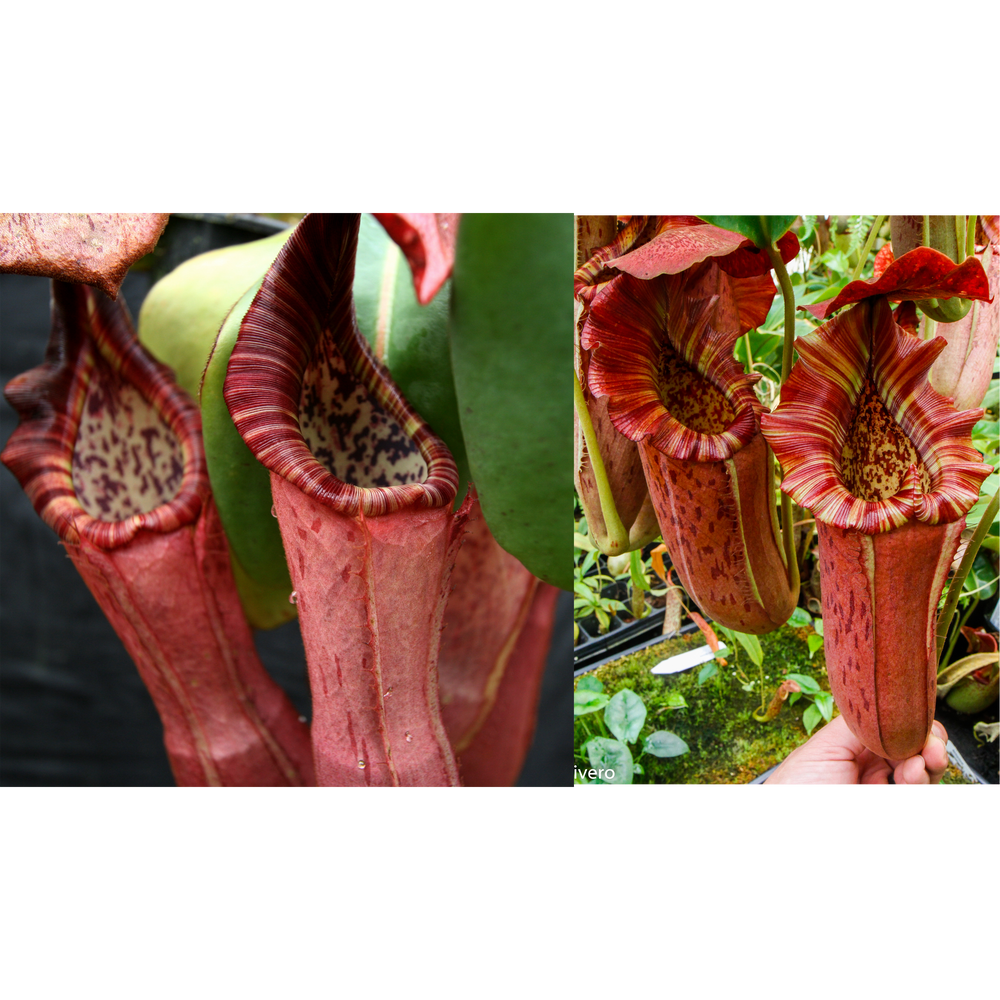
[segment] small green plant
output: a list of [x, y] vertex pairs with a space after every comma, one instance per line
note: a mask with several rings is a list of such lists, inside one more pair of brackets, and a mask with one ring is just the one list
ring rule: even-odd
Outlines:
[[590, 539], [585, 518], [581, 517], [574, 523], [574, 642], [579, 639], [579, 621], [590, 616], [597, 617], [600, 633], [606, 633], [610, 627], [611, 616], [628, 609], [621, 601], [602, 596], [602, 588], [614, 582], [613, 577], [601, 572], [598, 560], [599, 552]]
[[651, 554], [644, 558], [641, 550], [633, 550], [627, 554], [608, 558], [608, 570], [619, 580], [627, 580], [630, 588], [630, 611], [634, 618], [639, 619], [646, 617], [652, 610], [646, 601], [646, 592], [655, 597], [663, 597], [667, 592], [667, 588], [657, 589], [653, 587], [653, 568], [651, 564]]
[[[767, 701], [766, 682], [769, 678], [764, 672], [764, 653], [757, 636], [740, 633], [721, 625], [715, 625], [728, 641], [727, 653], [731, 649], [733, 656], [733, 672], [743, 691], [751, 693], [759, 683], [761, 706], [753, 712], [753, 718], [759, 722], [770, 722], [778, 710], [778, 701], [769, 706]], [[822, 690], [816, 680], [804, 674], [788, 673], [783, 679], [797, 683], [799, 690], [791, 693], [789, 704], [794, 704], [802, 697], [814, 700], [803, 715], [803, 723], [809, 735], [821, 718], [831, 721], [834, 704], [833, 695]], [[807, 636], [810, 661], [823, 645], [823, 619], [812, 617], [804, 608], [796, 607], [787, 624], [796, 628], [812, 625], [816, 632]], [[719, 662], [727, 664], [723, 651], [716, 651], [714, 659], [701, 668], [698, 678], [699, 686], [718, 674]], [[739, 665], [739, 646], [742, 646], [758, 669], [758, 679], [751, 679]]]
[[802, 627], [811, 625], [815, 631], [807, 637], [807, 643], [810, 661], [814, 658], [816, 652], [824, 646], [823, 631], [823, 618], [814, 617], [801, 607], [796, 607], [787, 624], [794, 627]]
[[720, 630], [728, 640], [729, 648], [733, 650], [736, 655], [734, 670], [743, 690], [749, 692], [753, 690], [754, 682], [739, 668], [737, 644], [742, 645], [759, 671], [759, 679], [762, 703], [761, 711], [765, 710], [765, 679], [763, 671], [763, 651], [758, 636], [741, 633], [723, 626], [718, 626]]
[[[586, 718], [581, 719], [582, 728], [590, 738], [576, 752], [576, 757], [586, 766], [576, 765], [573, 780], [577, 784], [632, 784], [634, 775], [645, 773], [638, 759], [647, 753], [660, 758], [678, 756], [688, 752], [688, 745], [674, 733], [663, 729], [651, 732], [644, 737], [638, 755], [634, 756], [628, 745], [638, 741], [646, 723], [647, 710], [642, 698], [629, 689], [621, 690], [611, 697], [604, 693], [604, 684], [594, 676], [584, 676], [577, 684], [574, 694], [574, 713], [577, 718], [593, 715], [602, 736], [595, 734]], [[678, 695], [668, 707], [678, 709], [687, 707], [683, 697]], [[603, 718], [595, 714], [603, 710]]]
[[602, 588], [606, 585], [614, 582], [612, 578], [600, 572], [586, 575], [586, 571], [591, 567], [584, 564], [583, 568], [577, 568], [574, 580], [574, 617], [576, 622], [591, 615], [598, 619], [600, 633], [606, 633], [610, 626], [611, 617], [619, 611], [628, 611], [627, 607], [620, 600], [602, 596]]
[[[831, 721], [835, 704], [833, 696], [830, 692], [823, 691], [815, 679], [807, 675], [796, 673], [785, 674], [785, 681], [794, 681], [800, 689], [792, 692], [789, 698], [789, 704], [793, 705], [802, 698], [812, 699], [813, 703], [807, 707], [803, 715], [803, 726], [809, 736], [820, 720]], [[815, 653], [824, 646], [822, 618], [814, 618], [804, 609], [796, 606], [788, 624], [794, 627], [803, 627], [811, 624], [815, 631], [807, 636], [809, 659], [813, 660]], [[765, 713], [759, 715], [755, 712], [754, 717], [760, 721]]]
[[834, 703], [833, 694], [822, 690], [814, 678], [798, 673], [788, 673], [786, 679], [796, 682], [799, 686], [800, 690], [791, 694], [788, 703], [793, 705], [801, 698], [812, 699], [813, 703], [806, 708], [802, 718], [803, 726], [809, 736], [821, 719], [830, 722], [833, 716]]

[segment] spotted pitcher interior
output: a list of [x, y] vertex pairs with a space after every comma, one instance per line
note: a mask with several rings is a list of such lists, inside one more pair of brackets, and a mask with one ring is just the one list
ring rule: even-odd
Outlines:
[[930, 490], [930, 477], [912, 442], [886, 408], [871, 377], [867, 375], [860, 391], [841, 455], [840, 467], [845, 486], [854, 496], [867, 501], [885, 500], [895, 495], [903, 485], [907, 471], [911, 465], [916, 465], [923, 490]]
[[300, 426], [305, 442], [317, 460], [335, 477], [346, 483], [363, 488], [390, 487], [425, 481], [428, 473], [427, 465], [413, 441], [349, 370], [328, 335], [317, 351], [318, 361], [309, 366], [303, 382], [299, 414]]
[[89, 516], [105, 521], [119, 521], [140, 513], [147, 513], [177, 496], [183, 478], [184, 462], [180, 441], [133, 385], [126, 383], [98, 354], [89, 380], [72, 457], [72, 478], [78, 501]]
[[732, 425], [736, 418], [736, 413], [722, 391], [687, 364], [668, 343], [663, 343], [660, 359], [660, 394], [665, 407], [675, 420], [694, 431], [709, 434], [722, 433]]

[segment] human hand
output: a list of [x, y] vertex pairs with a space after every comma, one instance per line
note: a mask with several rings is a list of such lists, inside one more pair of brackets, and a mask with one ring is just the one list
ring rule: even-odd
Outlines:
[[947, 733], [942, 724], [935, 720], [926, 742], [920, 753], [904, 760], [886, 760], [869, 751], [850, 730], [842, 716], [838, 716], [789, 755], [764, 784], [888, 784], [891, 776], [896, 784], [927, 784], [940, 782], [949, 762], [946, 749]]

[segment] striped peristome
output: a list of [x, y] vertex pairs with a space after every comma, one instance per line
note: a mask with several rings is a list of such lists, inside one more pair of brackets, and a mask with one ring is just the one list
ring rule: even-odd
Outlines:
[[108, 551], [125, 545], [140, 531], [167, 533], [196, 519], [209, 492], [197, 407], [176, 384], [169, 369], [155, 361], [137, 342], [127, 310], [93, 287], [53, 281], [53, 326], [45, 362], [11, 381], [4, 393], [22, 420], [3, 452], [2, 460], [17, 477], [39, 515], [66, 542], [77, 543], [81, 537]]
[[[619, 431], [635, 442], [647, 438], [653, 447], [677, 460], [720, 461], [731, 458], [757, 431], [761, 406], [752, 387], [760, 377], [746, 374], [733, 356], [733, 348], [740, 331], [736, 323], [719, 328], [716, 313], [719, 297], [694, 297], [703, 271], [715, 266], [703, 265], [683, 274], [643, 280], [625, 274], [608, 285], [593, 301], [581, 338], [582, 347], [592, 351], [588, 383], [595, 396], [609, 396], [608, 414]], [[672, 395], [680, 404], [676, 381], [684, 373], [684, 423], [667, 408]]]
[[574, 274], [574, 295], [582, 302], [588, 305], [602, 285], [609, 279], [618, 277], [620, 272], [609, 267], [607, 262], [623, 255], [644, 237], [649, 238], [655, 230], [655, 221], [651, 222], [648, 216], [632, 216], [629, 221], [609, 244], [598, 249]]
[[[943, 337], [924, 342], [898, 327], [886, 297], [875, 297], [852, 307], [795, 343], [800, 358], [782, 389], [781, 401], [773, 413], [762, 415], [762, 430], [785, 472], [782, 489], [821, 522], [871, 535], [897, 528], [913, 519], [928, 524], [948, 524], [964, 516], [977, 500], [981, 483], [991, 471], [971, 445], [970, 431], [983, 414], [982, 410], [959, 411], [930, 385], [927, 372], [946, 344]], [[857, 456], [855, 442], [866, 437], [867, 455]], [[872, 437], [872, 428], [881, 428], [880, 436]]]
[[352, 283], [360, 215], [307, 215], [275, 260], [244, 320], [229, 365], [224, 392], [233, 420], [248, 446], [262, 464], [320, 502], [342, 512], [375, 516], [403, 509], [443, 507], [454, 501], [458, 480], [455, 464], [446, 446], [408, 404], [357, 329], [352, 300]]

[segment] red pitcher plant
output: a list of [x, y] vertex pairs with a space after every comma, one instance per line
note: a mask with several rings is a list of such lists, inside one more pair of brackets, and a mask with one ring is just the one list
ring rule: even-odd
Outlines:
[[5, 394], [22, 419], [2, 455], [44, 521], [53, 529], [136, 664], [163, 721], [166, 750], [178, 785], [298, 785], [315, 783], [308, 730], [289, 700], [260, 664], [233, 580], [226, 539], [210, 493], [198, 410], [165, 368], [139, 346], [124, 308], [93, 287], [53, 282], [53, 330], [45, 363], [10, 382]]
[[970, 432], [983, 410], [959, 410], [928, 382], [928, 372], [947, 344], [942, 337], [925, 342], [905, 331], [894, 316], [889, 300], [989, 298], [986, 277], [977, 261], [969, 259], [960, 268], [936, 251], [920, 247], [897, 260], [873, 282], [852, 282], [824, 310], [827, 315], [846, 303], [857, 303], [796, 343], [799, 357], [774, 412], [762, 415], [762, 430], [786, 473], [781, 488], [815, 516], [819, 541], [826, 661], [833, 695], [850, 728], [870, 750], [890, 760], [918, 754], [930, 730], [935, 708], [937, 607], [966, 518], [990, 469], [971, 445]]
[[[663, 538], [686, 590], [709, 617], [744, 633], [763, 634], [778, 628], [792, 614], [798, 591], [797, 566], [788, 563], [782, 546], [773, 499], [773, 459], [759, 429], [763, 408], [752, 387], [760, 377], [745, 373], [732, 354], [738, 337], [764, 320], [774, 295], [767, 257], [740, 235], [688, 217], [634, 218], [615, 243], [597, 252], [577, 274], [577, 289], [588, 305], [579, 342], [589, 391], [595, 399], [607, 398], [607, 416], [619, 434], [635, 444]], [[779, 247], [788, 258], [798, 250], [794, 235]], [[608, 268], [618, 269], [616, 277], [606, 278]]]
[[[577, 224], [577, 244], [584, 257], [574, 276], [576, 369], [578, 385], [575, 414], [574, 479], [592, 538], [602, 552], [610, 556], [641, 547], [660, 533], [636, 443], [619, 432], [608, 416], [608, 400], [591, 392], [588, 379], [590, 352], [579, 340], [593, 299], [611, 282], [625, 273], [644, 279], [681, 272], [707, 259], [714, 259], [726, 275], [720, 279], [724, 296], [737, 311], [744, 332], [765, 319], [775, 288], [767, 274], [768, 264], [758, 248], [740, 234], [709, 224], [693, 216], [628, 216], [615, 236], [615, 217], [579, 216]], [[789, 260], [798, 250], [796, 236], [786, 233], [778, 243], [783, 259]], [[597, 240], [607, 236], [603, 246]]]
[[[276, 259], [243, 322], [226, 377], [226, 399], [239, 432], [259, 461], [271, 471], [271, 488], [294, 588], [314, 699], [312, 734], [319, 784], [459, 785], [461, 754], [468, 779], [499, 784], [497, 765], [511, 781], [525, 752], [544, 659], [517, 645], [523, 634], [536, 640], [533, 649], [546, 649], [555, 594], [498, 547], [482, 523], [474, 490], [455, 512], [457, 472], [449, 451], [404, 399], [356, 327], [352, 299], [352, 279], [360, 216], [307, 216]], [[494, 737], [493, 751], [508, 751], [492, 765], [477, 750], [499, 705], [498, 692], [508, 668], [513, 678], [521, 668], [520, 726], [506, 726], [509, 746]], [[478, 629], [475, 617], [444, 632], [446, 607], [475, 614], [473, 580], [487, 570], [485, 580], [504, 589], [504, 597]], [[452, 576], [468, 526], [474, 528], [452, 600]]]
[[[943, 384], [944, 368], [927, 377], [946, 345], [945, 339], [920, 340], [915, 302], [926, 315], [975, 317], [970, 328], [958, 330], [963, 357], [948, 367], [952, 382], [976, 393], [996, 340], [989, 310], [953, 305], [958, 300], [990, 301], [988, 247], [977, 261], [970, 248], [951, 257], [924, 245], [894, 259], [883, 250], [872, 282], [851, 281], [834, 300], [808, 308], [823, 320], [851, 302], [858, 304], [798, 343], [801, 359], [792, 370], [792, 293], [780, 247], [761, 243], [782, 279], [786, 337], [781, 404], [773, 415], [756, 400], [751, 378], [732, 357], [737, 336], [764, 318], [774, 288], [745, 291], [736, 280], [764, 262], [732, 232], [713, 243], [711, 228], [696, 220], [634, 220], [577, 271], [577, 295], [583, 302], [579, 348], [580, 368], [592, 397], [607, 399], [607, 418], [623, 436], [635, 442], [665, 540], [687, 590], [713, 618], [739, 631], [764, 633], [786, 621], [796, 600], [790, 558], [783, 561], [772, 503], [752, 499], [770, 491], [768, 441], [783, 466], [784, 511], [790, 497], [813, 513], [818, 527], [827, 658], [834, 695], [853, 730], [871, 750], [893, 760], [919, 752], [934, 719], [937, 607], [966, 518], [990, 469], [972, 446], [970, 431], [983, 411], [959, 408], [933, 386]], [[753, 217], [732, 217], [744, 235], [756, 225]], [[753, 294], [760, 294], [762, 310], [754, 320]], [[889, 301], [902, 303], [894, 316]]]
[[[408, 402], [356, 324], [352, 287], [360, 215], [306, 216], [263, 279], [250, 287], [224, 323], [211, 356], [212, 395], [202, 383], [201, 410], [135, 338], [127, 312], [89, 283], [115, 294], [130, 263], [152, 248], [167, 216], [7, 216], [1, 268], [59, 278], [53, 285], [53, 333], [46, 362], [10, 383], [7, 394], [22, 420], [2, 455], [45, 521], [54, 528], [138, 667], [163, 720], [167, 751], [178, 784], [495, 785], [515, 782], [532, 740], [540, 687], [553, 627], [557, 588], [539, 579], [493, 538], [474, 486], [457, 498], [459, 475], [450, 450]], [[260, 664], [233, 576], [227, 533], [231, 528], [265, 574], [274, 568], [251, 546], [272, 502], [292, 584], [286, 592], [298, 611], [312, 690], [313, 720], [308, 726]], [[418, 302], [432, 300], [453, 269], [458, 215], [379, 215], [409, 261]], [[245, 508], [262, 497], [253, 476], [270, 477], [263, 513], [240, 508], [232, 526], [219, 517], [209, 482], [201, 423], [206, 413], [228, 504], [234, 492]], [[251, 455], [232, 453], [216, 396], [222, 396]], [[451, 376], [435, 369], [433, 386], [447, 405]], [[469, 229], [481, 232], [493, 217], [476, 217]], [[203, 349], [188, 337], [179, 351]], [[391, 293], [379, 323], [392, 313]]]

